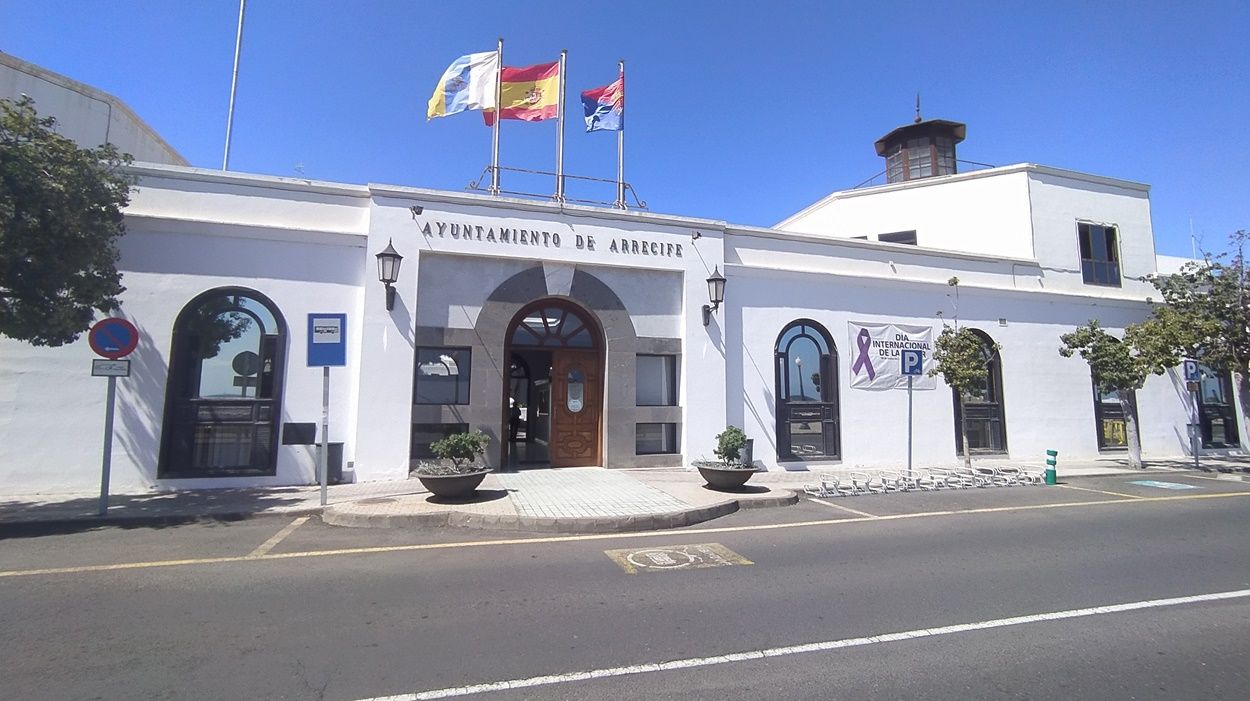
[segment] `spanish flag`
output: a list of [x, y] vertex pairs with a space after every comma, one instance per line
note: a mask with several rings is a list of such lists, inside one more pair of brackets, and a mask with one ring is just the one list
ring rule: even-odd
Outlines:
[[[503, 119], [512, 119], [528, 121], [540, 121], [557, 117], [559, 101], [559, 61], [546, 64], [542, 64], [525, 67], [504, 67], [501, 72], [501, 88], [500, 113]], [[487, 109], [483, 114], [487, 126], [493, 126], [495, 112]]]

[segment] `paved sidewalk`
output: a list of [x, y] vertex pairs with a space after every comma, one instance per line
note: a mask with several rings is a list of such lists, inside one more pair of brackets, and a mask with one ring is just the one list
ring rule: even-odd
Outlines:
[[[323, 511], [317, 486], [203, 490], [112, 495], [107, 517], [96, 516], [97, 494], [39, 494], [0, 497], [0, 526], [27, 523], [72, 522], [122, 525], [203, 519], [322, 513], [326, 522], [357, 526], [392, 527], [444, 525], [560, 532], [594, 532], [667, 528], [702, 522], [743, 508], [794, 504], [804, 484], [818, 483], [821, 472], [878, 471], [853, 465], [835, 464], [808, 470], [781, 470], [756, 473], [743, 493], [724, 493], [708, 490], [695, 470], [657, 469], [605, 470], [601, 468], [552, 469], [487, 475], [475, 500], [467, 503], [444, 503], [429, 495], [415, 479], [330, 486], [327, 506]], [[1129, 467], [1126, 455], [1087, 461], [1066, 461], [1059, 456], [1059, 479], [1124, 473], [1143, 474]], [[1250, 480], [1250, 457], [1203, 457], [1203, 474]], [[1190, 458], [1150, 459], [1146, 473], [1193, 472]], [[1000, 459], [976, 459], [976, 465], [1018, 465], [1041, 471], [1044, 461], [1019, 462]]]

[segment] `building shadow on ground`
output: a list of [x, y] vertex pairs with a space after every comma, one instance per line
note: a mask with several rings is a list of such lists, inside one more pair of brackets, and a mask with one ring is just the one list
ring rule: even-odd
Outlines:
[[242, 520], [257, 515], [272, 513], [306, 502], [312, 507], [307, 491], [296, 488], [268, 488], [263, 490], [235, 489], [191, 490], [172, 493], [126, 494], [110, 496], [108, 514], [102, 518], [97, 515], [98, 498], [81, 496], [55, 501], [16, 498], [0, 500], [0, 539], [53, 534], [69, 534], [114, 528], [127, 529], [141, 528], [154, 529], [173, 527], [193, 523], [222, 523]]

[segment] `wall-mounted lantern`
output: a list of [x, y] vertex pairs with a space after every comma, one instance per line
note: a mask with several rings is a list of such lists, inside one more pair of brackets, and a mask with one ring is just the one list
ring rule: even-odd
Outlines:
[[712, 313], [718, 310], [724, 299], [724, 294], [726, 278], [719, 273], [718, 267], [715, 267], [712, 276], [707, 279], [709, 296], [712, 305], [703, 305], [702, 309], [703, 313], [703, 324], [705, 327], [710, 324]]
[[376, 254], [379, 272], [379, 280], [386, 286], [386, 309], [389, 311], [393, 310], [396, 291], [393, 285], [398, 279], [399, 270], [403, 257], [393, 247], [392, 243], [388, 239], [388, 246], [381, 252]]

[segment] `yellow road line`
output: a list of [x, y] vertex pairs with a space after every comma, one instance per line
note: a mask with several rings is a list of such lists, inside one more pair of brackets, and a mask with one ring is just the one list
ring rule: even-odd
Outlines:
[[268, 553], [278, 544], [287, 537], [310, 518], [309, 516], [303, 516], [297, 518], [250, 553], [247, 557], [252, 558], [262, 557]]
[[1065, 485], [1055, 485], [1063, 488], [1076, 490], [1103, 494], [1128, 498], [1131, 499], [1143, 499], [1147, 497], [1103, 490], [1094, 489], [1069, 485], [1063, 484]]
[[879, 518], [876, 516], [866, 512], [860, 511], [824, 500], [818, 498], [808, 497], [808, 500], [820, 504], [845, 511], [859, 516], [871, 518]]
[[363, 547], [267, 554], [256, 557], [235, 556], [20, 570], [0, 571], [0, 578], [41, 575], [69, 574], [194, 565], [271, 561], [305, 558], [421, 551], [479, 547], [592, 541], [613, 539], [681, 536], [699, 534], [745, 532], [890, 521], [949, 516], [1020, 512], [1049, 509], [1199, 500], [1250, 496], [1250, 491], [1186, 495], [1176, 495], [1077, 502], [1061, 502], [1045, 504], [936, 511], [882, 516], [818, 520], [801, 522], [677, 530], [521, 538], [405, 545]]

